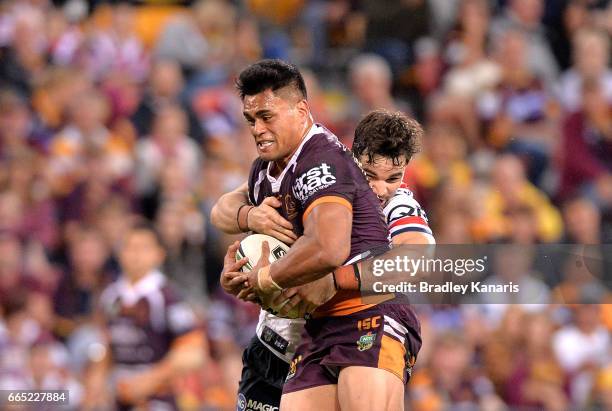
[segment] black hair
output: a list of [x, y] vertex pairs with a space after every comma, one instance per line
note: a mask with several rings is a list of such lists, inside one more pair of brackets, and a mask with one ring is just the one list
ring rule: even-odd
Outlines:
[[128, 233], [143, 232], [147, 232], [151, 234], [154, 238], [157, 244], [158, 245], [163, 248], [164, 244], [162, 238], [160, 234], [153, 224], [147, 220], [143, 219], [139, 219], [129, 228]]
[[352, 151], [357, 158], [365, 154], [368, 158], [368, 163], [372, 163], [375, 156], [380, 156], [391, 159], [394, 165], [401, 165], [404, 159], [407, 164], [414, 154], [419, 151], [420, 140], [423, 135], [423, 129], [417, 121], [409, 118], [401, 112], [391, 112], [383, 109], [370, 112], [360, 121], [356, 128]]
[[247, 95], [249, 96], [254, 95], [269, 89], [273, 91], [289, 86], [293, 87], [305, 99], [308, 97], [304, 80], [300, 72], [296, 66], [290, 63], [277, 59], [265, 59], [251, 65], [242, 71], [236, 81], [236, 87], [242, 100]]

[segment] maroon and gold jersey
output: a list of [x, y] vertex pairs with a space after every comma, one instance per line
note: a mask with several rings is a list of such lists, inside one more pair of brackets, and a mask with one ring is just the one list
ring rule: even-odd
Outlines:
[[[282, 216], [293, 224], [295, 234], [299, 236], [303, 234], [305, 220], [316, 205], [328, 202], [340, 203], [352, 211], [352, 226], [350, 255], [346, 263], [358, 260], [362, 254], [374, 249], [389, 246], [388, 232], [379, 201], [371, 189], [360, 167], [351, 152], [329, 131], [321, 125], [314, 124], [280, 175], [276, 177], [270, 175], [271, 163], [258, 159], [253, 163], [248, 181], [250, 202], [255, 205], [261, 204], [266, 197], [275, 196], [281, 201], [282, 205], [279, 211]], [[344, 315], [364, 309], [370, 306], [362, 304], [360, 294], [356, 292], [340, 291], [334, 298], [316, 311], [320, 315]]]
[[129, 284], [126, 279], [121, 279], [111, 284], [101, 296], [101, 307], [109, 334], [109, 343], [115, 368], [125, 373], [141, 370], [159, 361], [166, 355], [175, 339], [197, 329], [196, 315], [191, 308], [180, 296], [177, 290], [170, 284], [162, 273], [154, 271], [134, 284]]

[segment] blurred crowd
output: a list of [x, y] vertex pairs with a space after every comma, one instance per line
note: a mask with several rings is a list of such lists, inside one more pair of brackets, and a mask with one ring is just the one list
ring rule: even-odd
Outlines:
[[[426, 130], [421, 152], [412, 162], [405, 179], [427, 212], [438, 243], [603, 244], [612, 242], [612, 82], [611, 55], [612, 5], [608, 0], [306, 0], [94, 1], [7, 0], [0, 2], [0, 388], [69, 389], [75, 410], [83, 393], [82, 378], [95, 345], [97, 300], [103, 289], [119, 275], [116, 253], [126, 228], [144, 217], [157, 226], [168, 255], [162, 271], [181, 288], [205, 327], [211, 351], [205, 367], [176, 383], [177, 396], [184, 409], [234, 409], [242, 349], [254, 333], [259, 307], [236, 302], [217, 288], [225, 249], [235, 238], [222, 234], [209, 224], [209, 213], [217, 197], [243, 183], [256, 153], [233, 85], [237, 72], [259, 58], [284, 58], [303, 69], [314, 116], [350, 146], [355, 124], [372, 108], [403, 110], [421, 121]], [[585, 292], [583, 306], [546, 305], [505, 305], [490, 316], [486, 306], [418, 306], [425, 342], [409, 386], [408, 401], [412, 410], [483, 409], [612, 410], [612, 310], [600, 293]], [[594, 284], [573, 265], [564, 268], [560, 285], [580, 294]]]

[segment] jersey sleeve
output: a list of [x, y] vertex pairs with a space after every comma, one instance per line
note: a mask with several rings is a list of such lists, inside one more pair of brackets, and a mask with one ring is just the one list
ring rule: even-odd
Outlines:
[[259, 196], [259, 186], [263, 178], [265, 178], [266, 170], [263, 163], [261, 159], [257, 158], [253, 163], [250, 170], [249, 174], [248, 183], [248, 200], [251, 205], [258, 205], [257, 200]]
[[191, 306], [188, 302], [184, 300], [178, 291], [172, 287], [166, 286], [164, 290], [164, 294], [166, 302], [166, 315], [167, 327], [169, 332], [173, 338], [177, 338], [197, 329], [198, 327], [196, 315]]
[[419, 232], [424, 234], [429, 240], [431, 244], [435, 243], [434, 237], [425, 212], [420, 206], [409, 189], [405, 188], [399, 188], [394, 195], [385, 206], [383, 211], [391, 238], [406, 232]]
[[303, 219], [305, 220], [310, 210], [317, 204], [324, 202], [336, 202], [343, 205], [352, 210], [356, 186], [352, 173], [350, 159], [342, 152], [334, 150], [317, 152], [304, 159], [298, 164], [292, 184], [292, 192], [304, 211]]

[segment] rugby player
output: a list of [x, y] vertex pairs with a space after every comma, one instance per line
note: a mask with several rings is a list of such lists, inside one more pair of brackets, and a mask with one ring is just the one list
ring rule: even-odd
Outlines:
[[[240, 83], [245, 109], [245, 116], [251, 125], [261, 157], [254, 163], [248, 187], [249, 201], [258, 207], [245, 206], [245, 186], [221, 198], [213, 213], [213, 223], [226, 231], [235, 232], [258, 228], [264, 233], [288, 235], [287, 229], [293, 232], [288, 242], [299, 236], [288, 256], [294, 254], [292, 267], [281, 267], [282, 272], [294, 272], [276, 280], [289, 286], [304, 283], [318, 277], [325, 278], [325, 273], [351, 255], [356, 255], [385, 243], [378, 213], [378, 203], [372, 200], [372, 191], [363, 189], [367, 184], [356, 163], [332, 134], [312, 122], [305, 98], [305, 89], [299, 87], [299, 72], [290, 66], [297, 75], [275, 85], [269, 77], [283, 78], [278, 74], [257, 72], [252, 67], [241, 74]], [[371, 409], [373, 404], [379, 409], [400, 409], [403, 405], [403, 381], [406, 377], [405, 364], [414, 358], [419, 347], [418, 324], [413, 313], [401, 305], [364, 305], [354, 293], [341, 293], [314, 313], [315, 318], [307, 324], [307, 342], [293, 364], [287, 386], [283, 409], [308, 409], [312, 408], [335, 409], [339, 398], [344, 407], [351, 409]], [[390, 168], [383, 168], [381, 173], [392, 173], [405, 166], [414, 149], [415, 131], [408, 125], [403, 129], [412, 133], [401, 147], [396, 148], [401, 155], [392, 157], [394, 162]], [[359, 328], [362, 319], [374, 319], [373, 329], [393, 328], [389, 333], [366, 333], [356, 341], [344, 341], [356, 337], [352, 327]], [[305, 130], [291, 143], [287, 133], [279, 144], [278, 131], [286, 131], [278, 121], [285, 116], [296, 121], [294, 131]], [[328, 339], [319, 329], [308, 330], [309, 325], [318, 326], [326, 323], [339, 325], [336, 333], [346, 338]], [[431, 237], [423, 214], [423, 230], [399, 230], [394, 237], [408, 241], [410, 231]], [[372, 382], [369, 390], [355, 393], [352, 385], [365, 377]], [[236, 271], [239, 264], [232, 263], [235, 246], [228, 251], [225, 273]], [[235, 292], [233, 285], [244, 281], [235, 273], [236, 277], [230, 280], [221, 278], [226, 291]], [[337, 256], [329, 246], [342, 247], [341, 238], [352, 247]], [[379, 158], [372, 158], [370, 162], [373, 170], [377, 168]], [[241, 402], [249, 393], [243, 394], [244, 374], [241, 383]], [[270, 273], [265, 269], [258, 274], [265, 280]], [[268, 194], [284, 194], [279, 202]], [[395, 121], [401, 126], [404, 119], [395, 115]], [[283, 66], [280, 61], [262, 63]], [[386, 177], [381, 180], [386, 184], [393, 179]], [[280, 207], [280, 217], [272, 207]], [[381, 190], [379, 194], [383, 200], [386, 196]], [[244, 353], [248, 360], [250, 347]], [[374, 154], [365, 149], [363, 155]], [[313, 356], [313, 348], [321, 350]], [[272, 367], [264, 365], [264, 373]], [[250, 365], [245, 360], [245, 371]], [[296, 99], [296, 87], [300, 92]], [[289, 141], [289, 147], [281, 146]], [[273, 265], [270, 269], [274, 277]]]
[[97, 402], [110, 396], [103, 395], [108, 380], [113, 383], [117, 399], [116, 410], [144, 409], [155, 411], [178, 410], [172, 392], [172, 379], [183, 372], [196, 369], [202, 365], [205, 359], [205, 340], [203, 331], [198, 326], [195, 314], [158, 269], [163, 262], [165, 254], [158, 235], [150, 225], [140, 222], [128, 230], [119, 254], [122, 273], [119, 279], [107, 287], [99, 300], [107, 334], [107, 346], [95, 356], [86, 380], [87, 396], [85, 409], [115, 409], [109, 404], [101, 404]]

